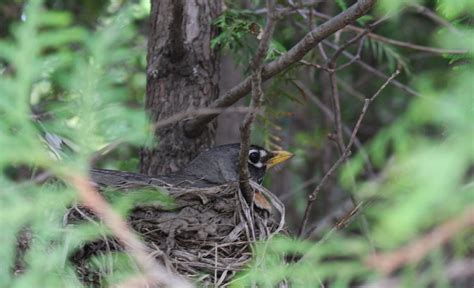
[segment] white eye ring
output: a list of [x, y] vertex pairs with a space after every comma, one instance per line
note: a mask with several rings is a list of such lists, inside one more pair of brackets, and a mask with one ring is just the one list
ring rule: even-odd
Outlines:
[[249, 152], [249, 154], [248, 163], [249, 163], [255, 167], [260, 168], [264, 167], [260, 160], [262, 156], [261, 150], [253, 149], [252, 148]]
[[249, 161], [249, 163], [255, 167], [260, 168], [264, 167], [263, 166], [263, 163], [259, 162], [255, 163], [253, 163]]

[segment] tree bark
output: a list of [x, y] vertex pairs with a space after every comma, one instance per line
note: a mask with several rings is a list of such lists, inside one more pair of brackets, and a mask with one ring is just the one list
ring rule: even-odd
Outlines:
[[[148, 46], [148, 56], [146, 108], [150, 115], [152, 123], [169, 117], [176, 113], [206, 107], [218, 97], [219, 61], [216, 53], [210, 46], [211, 39], [215, 36], [216, 30], [210, 23], [218, 16], [222, 9], [222, 0], [152, 0], [150, 24], [151, 28]], [[214, 121], [205, 127], [202, 134], [195, 138], [189, 138], [185, 135], [182, 122], [153, 131], [157, 143], [141, 150], [140, 157], [140, 171], [145, 174], [154, 175], [175, 171], [191, 160], [202, 149], [212, 146], [215, 138], [216, 122]]]
[[[240, 126], [246, 114], [238, 113], [228, 113], [221, 113], [217, 118], [216, 145], [220, 145], [232, 143], [236, 143], [240, 141]], [[227, 91], [242, 81], [241, 68], [235, 62], [230, 55], [222, 55], [221, 59], [219, 87], [221, 91]], [[244, 100], [243, 98], [236, 102], [236, 106], [245, 106]]]

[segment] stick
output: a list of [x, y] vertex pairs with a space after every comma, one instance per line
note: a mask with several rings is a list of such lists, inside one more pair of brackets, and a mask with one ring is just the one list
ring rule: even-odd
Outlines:
[[252, 74], [251, 76], [252, 96], [250, 107], [253, 111], [248, 113], [244, 119], [240, 129], [241, 135], [241, 141], [239, 159], [239, 175], [240, 187], [243, 195], [251, 207], [253, 207], [253, 191], [250, 186], [249, 181], [250, 177], [248, 167], [248, 158], [252, 125], [255, 119], [257, 111], [259, 110], [263, 102], [264, 94], [262, 88], [262, 69], [264, 60], [267, 54], [271, 38], [273, 34], [276, 23], [276, 16], [274, 12], [274, 4], [272, 0], [266, 0], [268, 12], [267, 15], [267, 23], [257, 50], [251, 62]]
[[142, 242], [138, 238], [127, 224], [111, 207], [100, 195], [92, 185], [90, 180], [84, 176], [74, 175], [65, 176], [77, 191], [84, 205], [100, 217], [118, 239], [124, 246], [128, 252], [134, 259], [145, 274], [152, 280], [154, 284], [164, 285], [166, 287], [194, 287], [182, 278], [171, 273], [161, 264], [149, 255], [147, 246]]
[[467, 207], [466, 211], [460, 215], [447, 221], [434, 229], [434, 230], [409, 244], [395, 251], [383, 254], [377, 254], [372, 256], [367, 259], [367, 264], [371, 267], [387, 275], [391, 273], [403, 265], [409, 263], [417, 263], [433, 250], [442, 245], [451, 239], [464, 229], [470, 227], [474, 227], [474, 205]]
[[395, 73], [390, 76], [387, 80], [376, 92], [371, 98], [365, 98], [364, 105], [353, 130], [348, 144], [339, 158], [330, 168], [323, 177], [320, 182], [310, 195], [308, 195], [308, 200], [307, 204], [302, 221], [299, 231], [299, 237], [303, 237], [313, 204], [325, 183], [339, 166], [343, 163], [350, 154], [350, 150], [356, 138], [357, 133], [364, 118], [367, 112], [369, 106], [378, 96], [381, 92], [388, 84], [391, 80], [397, 76], [400, 72], [398, 69]]
[[[358, 2], [347, 9], [311, 31], [285, 54], [273, 61], [263, 66], [262, 73], [262, 81], [265, 81], [284, 71], [293, 64], [300, 60], [310, 51], [323, 40], [332, 34], [341, 29], [365, 14], [375, 5], [376, 0], [359, 0]], [[251, 78], [247, 77], [246, 79], [228, 91], [211, 104], [210, 108], [224, 108], [232, 105], [251, 91]], [[186, 123], [185, 128], [186, 134], [190, 137], [195, 137], [201, 133], [202, 128], [220, 114], [218, 113], [208, 115], [202, 115]]]

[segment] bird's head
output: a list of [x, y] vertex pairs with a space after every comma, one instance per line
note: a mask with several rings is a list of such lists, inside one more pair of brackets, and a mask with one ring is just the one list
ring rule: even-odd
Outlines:
[[[188, 175], [193, 175], [206, 180], [209, 182], [219, 184], [238, 180], [239, 172], [238, 166], [240, 149], [240, 144], [231, 144], [216, 146], [202, 152], [184, 168], [184, 173]], [[267, 168], [270, 168], [287, 160], [294, 155], [286, 151], [273, 151], [267, 150], [262, 147], [253, 144], [249, 148], [248, 160], [249, 172], [252, 180], [261, 184]]]
[[269, 151], [259, 146], [255, 145], [251, 145], [249, 150], [248, 161], [249, 165], [251, 165], [257, 168], [264, 168], [262, 167], [270, 168], [276, 166], [276, 165], [284, 162], [292, 157], [293, 155], [292, 153], [282, 150]]
[[282, 150], [269, 151], [259, 146], [255, 145], [251, 145], [249, 150], [248, 159], [250, 173], [251, 178], [255, 181], [260, 184], [263, 182], [263, 177], [265, 174], [267, 168], [271, 168], [290, 159], [293, 155], [292, 153]]

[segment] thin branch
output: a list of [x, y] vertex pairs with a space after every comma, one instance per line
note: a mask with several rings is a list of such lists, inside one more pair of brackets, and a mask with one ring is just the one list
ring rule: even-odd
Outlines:
[[[365, 31], [361, 32], [357, 35], [338, 48], [331, 57], [327, 63], [328, 72], [328, 76], [331, 88], [333, 103], [334, 119], [336, 134], [336, 141], [338, 145], [339, 151], [342, 154], [345, 148], [345, 145], [343, 136], [342, 119], [341, 114], [340, 97], [337, 82], [335, 71], [336, 71], [336, 65], [338, 57], [350, 46], [356, 43], [365, 37], [371, 30], [374, 26], [369, 26]], [[359, 58], [357, 54], [355, 58]], [[358, 51], [362, 51], [359, 48]]]
[[323, 66], [319, 64], [310, 62], [306, 60], [303, 59], [298, 62], [306, 66], [314, 68], [323, 70], [327, 72], [329, 72], [327, 67]]
[[[323, 112], [323, 114], [333, 121], [334, 121], [334, 115], [332, 111], [315, 95], [299, 80], [295, 80], [291, 82], [306, 96]], [[357, 136], [354, 141], [354, 144], [358, 150], [362, 152], [365, 161], [367, 166], [366, 168], [370, 175], [374, 175], [373, 167], [370, 161], [369, 157]], [[343, 130], [347, 137], [350, 137], [352, 132], [349, 127], [343, 124]]]
[[[360, 59], [360, 49], [358, 49], [358, 54], [354, 55], [347, 51], [343, 51], [342, 54], [351, 61], [335, 69], [334, 72], [342, 69], [347, 65], [351, 65], [354, 63], [358, 64], [360, 67], [381, 79], [386, 80], [390, 77]], [[421, 94], [404, 84], [394, 79], [390, 83], [404, 92], [409, 95], [419, 97], [423, 97]], [[300, 60], [299, 63], [329, 72], [330, 71], [334, 71], [324, 66], [317, 64], [311, 63], [305, 60]], [[339, 46], [327, 40], [323, 40], [321, 43], [335, 50], [339, 50]], [[363, 29], [357, 30], [362, 31]]]
[[[367, 28], [338, 48], [327, 63], [327, 67], [331, 70], [328, 74], [332, 93], [335, 126], [336, 130], [336, 142], [338, 145], [340, 156], [346, 148], [343, 135], [343, 129], [341, 113], [340, 98], [335, 71], [337, 71], [336, 67], [337, 59], [347, 48], [356, 43], [359, 42], [359, 46], [357, 50], [357, 54], [355, 58], [344, 65], [344, 68], [354, 63], [359, 59], [365, 37], [371, 31], [378, 25], [387, 19], [387, 17], [383, 17], [366, 27]], [[368, 232], [368, 222], [365, 217], [361, 217], [361, 222], [364, 235], [371, 244], [372, 242]], [[354, 207], [359, 207], [360, 205], [353, 195], [349, 195]]]
[[84, 205], [101, 218], [134, 259], [149, 279], [152, 279], [154, 284], [163, 285], [166, 287], [194, 287], [182, 278], [171, 273], [161, 264], [157, 261], [149, 254], [149, 250], [145, 244], [141, 242], [128, 225], [112, 208], [100, 195], [92, 185], [90, 180], [85, 177], [77, 175], [67, 175], [66, 177], [77, 191]]
[[[360, 17], [366, 14], [374, 5], [377, 0], [360, 0], [346, 10], [330, 19], [311, 31], [285, 54], [277, 59], [263, 66], [262, 73], [262, 80], [265, 81], [284, 71], [292, 65], [300, 60], [315, 46], [330, 35], [343, 28]], [[245, 80], [228, 91], [213, 103], [210, 108], [224, 108], [230, 106], [251, 91], [251, 78], [247, 77]], [[217, 114], [199, 116], [185, 124], [185, 128], [186, 134], [190, 137], [195, 137], [201, 133], [203, 127], [219, 115]]]
[[305, 230], [305, 226], [307, 225], [312, 207], [320, 191], [327, 181], [332, 175], [337, 168], [350, 156], [350, 150], [356, 138], [358, 131], [363, 120], [365, 116], [369, 106], [378, 96], [385, 87], [389, 84], [391, 80], [397, 76], [400, 72], [398, 69], [395, 73], [390, 76], [387, 80], [376, 92], [371, 98], [365, 98], [364, 105], [353, 130], [350, 138], [348, 144], [339, 158], [330, 168], [323, 177], [320, 182], [310, 195], [308, 195], [308, 200], [307, 204], [302, 221], [299, 231], [299, 237], [303, 237]]
[[259, 112], [251, 107], [231, 107], [229, 108], [202, 108], [194, 109], [174, 114], [171, 116], [154, 123], [153, 126], [153, 132], [157, 129], [162, 128], [168, 125], [176, 123], [186, 119], [191, 119], [195, 117], [203, 116], [208, 115], [212, 115], [216, 113], [240, 113]]
[[[358, 42], [368, 34], [372, 30], [374, 26], [373, 27], [372, 25], [367, 28], [341, 46], [336, 50], [328, 62], [328, 66], [333, 66], [335, 69], [337, 59], [341, 54], [344, 51], [349, 47], [354, 44]], [[360, 50], [360, 49], [361, 48], [357, 49]]]
[[308, 227], [306, 234], [308, 235], [308, 238], [310, 238], [325, 230], [326, 228], [331, 227], [334, 229], [336, 229], [334, 225], [335, 221], [342, 218], [355, 208], [354, 207], [352, 200], [349, 199], [339, 204], [333, 209], [331, 209], [327, 215], [316, 223]]
[[447, 221], [434, 229], [434, 230], [409, 244], [395, 251], [384, 254], [377, 254], [370, 257], [367, 261], [369, 266], [387, 275], [391, 273], [403, 265], [409, 263], [416, 263], [425, 257], [428, 253], [441, 246], [457, 235], [461, 231], [469, 227], [474, 227], [474, 205], [470, 205], [464, 213], [454, 218]]
[[[445, 279], [449, 279], [451, 281], [467, 279], [474, 276], [474, 259], [463, 259], [461, 260], [455, 260], [444, 265], [443, 271], [440, 271]], [[372, 283], [368, 283], [357, 287], [362, 288], [378, 288], [382, 287], [387, 288], [394, 288], [403, 287], [405, 283], [403, 277], [399, 276], [397, 277], [385, 278], [378, 281]], [[416, 277], [422, 280], [425, 273], [431, 273], [427, 271]], [[423, 286], [427, 286], [425, 283]], [[428, 287], [432, 287], [429, 284]]]
[[[355, 61], [360, 67], [376, 76], [381, 79], [386, 80], [390, 78], [390, 77], [371, 66], [363, 61], [359, 59]], [[422, 97], [422, 95], [416, 91], [404, 84], [394, 79], [392, 79], [389, 83], [405, 92], [407, 94], [418, 97]], [[323, 44], [334, 49], [338, 49], [339, 47], [340, 46], [334, 44], [329, 41], [325, 40], [323, 40]], [[355, 57], [354, 55], [349, 52], [343, 50], [342, 54], [349, 59], [354, 59]]]
[[443, 18], [432, 11], [426, 7], [415, 3], [411, 3], [408, 5], [412, 7], [416, 10], [415, 11], [427, 17], [436, 23], [447, 28], [450, 32], [460, 35], [462, 33], [448, 21]]
[[251, 207], [253, 207], [253, 191], [250, 186], [249, 181], [250, 177], [248, 167], [248, 158], [252, 125], [256, 117], [256, 113], [260, 110], [263, 102], [264, 95], [262, 87], [262, 67], [267, 54], [270, 43], [276, 24], [276, 16], [274, 10], [274, 5], [273, 0], [267, 0], [266, 5], [268, 10], [267, 17], [267, 23], [262, 35], [259, 45], [251, 63], [252, 73], [251, 77], [252, 95], [250, 106], [253, 111], [248, 113], [244, 119], [240, 129], [241, 135], [240, 143], [239, 168], [239, 175], [240, 187], [244, 197]]
[[370, 25], [364, 30], [341, 46], [337, 49], [327, 63], [328, 73], [332, 94], [333, 98], [336, 133], [336, 138], [338, 145], [340, 153], [345, 149], [345, 146], [343, 136], [342, 121], [341, 116], [340, 99], [335, 71], [337, 71], [336, 66], [337, 60], [340, 55], [349, 47], [355, 43], [360, 42], [357, 50], [357, 54], [354, 58], [354, 61], [351, 61], [344, 66], [345, 67], [354, 63], [358, 59], [360, 58], [360, 54], [362, 50], [362, 46], [364, 37], [368, 34], [378, 25], [388, 18], [384, 17]]
[[[432, 47], [419, 45], [407, 42], [400, 41], [389, 38], [371, 32], [367, 34], [367, 38], [368, 37], [381, 42], [401, 47], [409, 49], [427, 52], [438, 54], [444, 54], [463, 55], [469, 52], [465, 50], [461, 50], [445, 49]], [[326, 14], [315, 11], [311, 12], [316, 16], [323, 19], [328, 20], [326, 19], [331, 19], [331, 16]], [[348, 25], [342, 29], [352, 30], [358, 32], [364, 31], [364, 29], [353, 25]]]
[[359, 101], [364, 101], [365, 97], [362, 93], [356, 90], [352, 85], [348, 83], [344, 80], [339, 77], [336, 77], [337, 82], [340, 87], [349, 95], [353, 97]]
[[[468, 50], [447, 49], [425, 46], [397, 40], [385, 37], [372, 32], [366, 36], [375, 40], [396, 46], [414, 50], [437, 54], [445, 54], [460, 55], [467, 54]], [[462, 33], [450, 23], [432, 11], [425, 7], [417, 4], [409, 4], [413, 7], [421, 14], [426, 16], [439, 24], [446, 27], [449, 31], [458, 34]], [[313, 9], [304, 9], [315, 5], [306, 5], [306, 7], [300, 7], [298, 10], [290, 8], [281, 8], [277, 11], [283, 15], [297, 12], [301, 15], [308, 14], [318, 17], [325, 20], [331, 19], [332, 16], [316, 11]], [[341, 30], [350, 30], [360, 32], [365, 29], [352, 25], [348, 25]], [[261, 9], [254, 12], [256, 14], [261, 14], [265, 12], [265, 9]]]
[[[342, 154], [345, 148], [343, 136], [342, 122], [340, 102], [340, 98], [336, 78], [336, 74], [333, 72], [329, 72], [328, 74], [331, 90], [334, 117], [334, 121], [336, 134], [336, 142], [340, 153]], [[327, 66], [331, 69], [336, 68], [330, 64]]]

